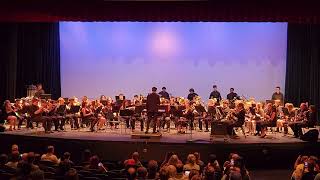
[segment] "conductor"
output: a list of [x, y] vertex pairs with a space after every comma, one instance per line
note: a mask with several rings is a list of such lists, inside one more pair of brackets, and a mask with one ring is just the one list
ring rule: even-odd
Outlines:
[[156, 93], [157, 89], [156, 87], [152, 87], [152, 93], [148, 94], [146, 102], [147, 115], [148, 117], [147, 121], [146, 132], [145, 132], [147, 135], [149, 128], [151, 120], [152, 122], [153, 120], [153, 133], [156, 133], [156, 127], [157, 123], [156, 119], [157, 119], [158, 108], [160, 104], [160, 96]]

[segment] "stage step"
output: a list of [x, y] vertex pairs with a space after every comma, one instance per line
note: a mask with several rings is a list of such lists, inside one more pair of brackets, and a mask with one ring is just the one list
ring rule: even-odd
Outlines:
[[148, 139], [157, 140], [161, 140], [159, 139], [163, 136], [162, 135], [161, 133], [150, 133], [146, 134], [143, 132], [132, 132], [131, 137], [133, 139]]

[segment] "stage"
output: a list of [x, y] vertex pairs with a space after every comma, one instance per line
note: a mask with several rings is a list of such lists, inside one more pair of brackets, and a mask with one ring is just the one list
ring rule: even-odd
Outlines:
[[[132, 139], [132, 133], [130, 129], [119, 129], [113, 130], [109, 129], [97, 132], [89, 132], [88, 129], [74, 130], [70, 130], [70, 126], [67, 126], [67, 131], [45, 134], [42, 128], [37, 128], [30, 130], [24, 129], [10, 132], [6, 131], [0, 135], [0, 140], [5, 147], [0, 150], [4, 152], [10, 150], [10, 145], [14, 143], [18, 143], [22, 151], [33, 151], [41, 153], [45, 151], [47, 145], [56, 145], [56, 152], [60, 155], [65, 151], [69, 151], [76, 157], [81, 157], [81, 153], [84, 149], [88, 149], [97, 154], [102, 158], [114, 161], [124, 160], [129, 157], [131, 152], [135, 151], [139, 152], [143, 160], [155, 159], [159, 161], [162, 161], [167, 151], [173, 151], [179, 154], [181, 158], [185, 158], [188, 153], [196, 151], [200, 152], [204, 160], [210, 153], [216, 153], [221, 161], [227, 158], [229, 152], [237, 152], [246, 157], [248, 166], [257, 168], [264, 167], [271, 162], [274, 168], [286, 168], [295, 161], [296, 156], [302, 153], [314, 154], [319, 155], [320, 149], [320, 143], [309, 143], [293, 137], [291, 135], [285, 136], [281, 133], [277, 133], [269, 132], [267, 138], [260, 138], [259, 136], [247, 135], [245, 138], [241, 131], [237, 132], [240, 138], [232, 139], [228, 137], [214, 136], [210, 139], [210, 133], [206, 132], [192, 131], [192, 136], [190, 130], [185, 134], [177, 134], [176, 130], [172, 129], [168, 132], [161, 132], [162, 137], [137, 139]], [[139, 137], [140, 131], [136, 130], [134, 134]]]

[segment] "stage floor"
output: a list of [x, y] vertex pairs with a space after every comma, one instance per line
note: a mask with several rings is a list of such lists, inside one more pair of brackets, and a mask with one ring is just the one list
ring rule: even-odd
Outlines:
[[195, 130], [191, 132], [189, 129], [185, 134], [178, 134], [175, 129], [171, 129], [170, 132], [165, 131], [161, 131], [162, 137], [158, 139], [150, 138], [152, 139], [132, 139], [131, 136], [132, 134], [136, 135], [140, 134], [140, 133], [144, 135], [144, 133], [137, 129], [133, 132], [129, 129], [120, 128], [112, 130], [108, 128], [108, 129], [95, 132], [90, 132], [88, 128], [83, 128], [79, 130], [72, 130], [68, 124], [66, 127], [66, 131], [63, 131], [51, 133], [48, 134], [44, 133], [43, 128], [28, 129], [22, 128], [21, 130], [11, 131], [7, 131], [3, 134], [37, 137], [56, 138], [82, 140], [112, 141], [119, 142], [130, 142], [134, 141], [143, 142], [147, 141], [149, 142], [172, 143], [184, 143], [192, 141], [196, 143], [215, 143], [248, 144], [264, 144], [269, 143], [273, 144], [282, 143], [300, 143], [305, 142], [290, 135], [285, 135], [282, 133], [276, 133], [268, 132], [266, 138], [261, 138], [257, 136], [246, 134], [246, 138], [239, 130], [237, 133], [239, 138], [233, 139], [226, 136], [216, 136], [210, 137], [210, 132], [199, 131]]

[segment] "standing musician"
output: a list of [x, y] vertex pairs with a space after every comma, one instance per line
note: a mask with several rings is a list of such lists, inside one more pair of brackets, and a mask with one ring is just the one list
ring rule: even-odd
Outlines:
[[168, 92], [166, 92], [166, 87], [162, 87], [162, 91], [159, 92], [159, 94], [161, 98], [166, 98], [164, 99], [170, 100], [170, 97]]
[[42, 88], [42, 84], [40, 83], [39, 82], [36, 86], [36, 91], [34, 95], [34, 97], [41, 98], [39, 97], [43, 94], [45, 94], [45, 92]]
[[160, 98], [158, 94], [156, 93], [157, 89], [156, 87], [152, 87], [152, 93], [148, 94], [146, 103], [147, 115], [148, 117], [146, 131], [145, 133], [148, 133], [151, 120], [152, 122], [153, 120], [153, 133], [156, 133], [157, 117], [158, 111], [158, 107], [160, 104]]
[[209, 98], [209, 99], [213, 99], [216, 98], [218, 103], [219, 103], [222, 98], [221, 99], [221, 94], [220, 93], [217, 89], [217, 86], [215, 85], [213, 85], [213, 91], [210, 93]]
[[244, 124], [245, 120], [245, 113], [244, 104], [241, 102], [236, 105], [236, 108], [234, 112], [232, 112], [233, 119], [230, 121], [228, 123], [227, 129], [228, 135], [233, 136], [235, 134], [233, 128], [236, 127], [240, 127]]
[[280, 92], [280, 88], [281, 87], [277, 86], [274, 93], [273, 92], [271, 100], [276, 101], [274, 100], [279, 100], [281, 105], [282, 103], [283, 105], [284, 99], [283, 93]]
[[240, 98], [238, 97], [237, 93], [234, 92], [234, 88], [230, 88], [230, 92], [231, 93], [227, 94], [227, 100], [228, 98], [229, 102], [233, 102], [235, 100]]
[[192, 87], [190, 90], [189, 88], [189, 93], [187, 97], [187, 98], [189, 101], [193, 101], [196, 96], [198, 96], [197, 92], [196, 94], [195, 91]]

